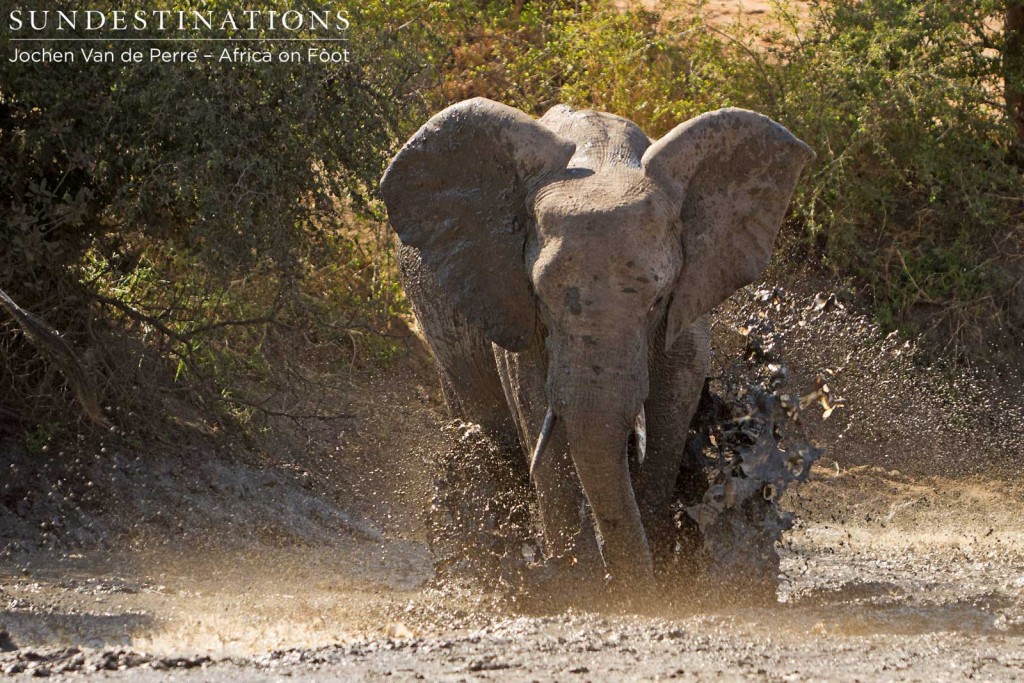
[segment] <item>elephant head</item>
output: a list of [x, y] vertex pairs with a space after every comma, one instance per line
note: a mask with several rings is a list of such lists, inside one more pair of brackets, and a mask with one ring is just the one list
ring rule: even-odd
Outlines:
[[650, 576], [650, 554], [629, 479], [625, 447], [648, 394], [648, 351], [656, 343], [670, 349], [680, 332], [739, 288], [755, 280], [767, 265], [774, 241], [801, 170], [814, 154], [782, 126], [755, 112], [730, 108], [708, 113], [682, 124], [653, 144], [635, 124], [616, 116], [558, 106], [538, 121], [515, 109], [480, 98], [459, 103], [437, 114], [414, 135], [393, 160], [380, 184], [391, 224], [404, 244], [414, 247], [458, 310], [503, 349], [519, 352], [541, 337], [546, 347], [548, 417], [544, 434], [556, 417], [564, 423], [573, 462], [604, 541], [603, 556], [613, 575]]

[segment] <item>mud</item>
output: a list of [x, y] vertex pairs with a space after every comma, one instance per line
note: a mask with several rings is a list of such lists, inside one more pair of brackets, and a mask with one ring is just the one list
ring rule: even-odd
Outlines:
[[779, 506], [789, 489], [808, 480], [812, 465], [825, 453], [824, 449], [810, 442], [803, 432], [803, 417], [810, 408], [831, 408], [827, 398], [828, 388], [819, 375], [813, 386], [797, 392], [789, 384], [790, 371], [785, 361], [785, 336], [777, 330], [771, 306], [777, 311], [789, 296], [782, 288], [758, 289], [751, 296], [754, 308], [737, 330], [744, 339], [744, 351], [708, 380], [692, 425], [688, 446], [690, 467], [701, 470], [708, 485], [696, 501], [692, 474], [682, 473], [677, 489], [678, 503], [697, 527], [699, 563], [705, 574], [728, 578], [737, 590], [744, 590], [744, 582], [763, 585], [747, 589], [775, 592], [780, 560], [777, 548], [784, 532], [793, 527], [793, 515]]
[[[359, 539], [346, 553], [307, 549], [253, 548], [247, 555], [194, 556], [130, 553], [114, 561], [107, 555], [30, 556], [5, 565], [1, 582], [4, 621], [18, 650], [0, 654], [0, 671], [71, 676], [94, 670], [131, 679], [276, 680], [283, 674], [307, 681], [332, 676], [349, 680], [413, 680], [546, 679], [613, 680], [725, 678], [879, 680], [976, 678], [1009, 680], [1024, 676], [1024, 537], [1019, 525], [1024, 499], [1012, 486], [988, 480], [918, 479], [872, 467], [842, 469], [816, 467], [813, 481], [786, 505], [800, 520], [782, 548], [782, 581], [775, 604], [748, 604], [680, 585], [644, 611], [524, 610], [499, 599], [489, 590], [433, 587], [430, 555], [408, 547], [383, 554], [376, 543]], [[379, 557], [368, 568], [355, 558]]]
[[522, 454], [518, 442], [500, 443], [490, 438], [478, 425], [454, 421], [443, 426], [450, 444], [432, 457], [433, 495], [430, 508], [428, 541], [433, 552], [438, 579], [443, 582], [477, 581], [490, 582], [493, 587], [508, 593], [516, 592], [529, 565], [540, 560], [541, 552], [533, 522], [532, 493], [526, 473]]
[[[794, 527], [781, 536], [778, 589], [767, 596], [729, 586], [724, 573], [679, 573], [663, 580], [650, 600], [623, 604], [564, 593], [549, 600], [526, 600], [512, 589], [538, 552], [521, 492], [502, 445], [484, 443], [470, 426], [447, 431], [429, 366], [409, 361], [388, 371], [355, 371], [335, 400], [354, 420], [274, 428], [262, 450], [217, 448], [200, 427], [142, 454], [126, 439], [86, 440], [65, 452], [2, 448], [5, 494], [0, 514], [0, 671], [20, 677], [224, 680], [381, 680], [647, 680], [658, 679], [1011, 680], [1024, 678], [1024, 493], [1017, 467], [1022, 462], [1020, 385], [1011, 373], [984, 381], [979, 373], [933, 367], [912, 345], [884, 336], [837, 295], [809, 285], [787, 292], [768, 286], [737, 297], [716, 321], [716, 382], [726, 383], [738, 358], [785, 349], [786, 369], [757, 364], [769, 389], [784, 373], [788, 393], [805, 399], [798, 426], [764, 430], [766, 410], [741, 446], [769, 433], [769, 451], [791, 452], [787, 434], [828, 447], [806, 483], [779, 493], [779, 519], [792, 515]], [[451, 520], [439, 480], [477, 485], [484, 506]], [[750, 335], [752, 315], [769, 325], [772, 334]], [[435, 543], [440, 529], [452, 530], [449, 547]]]

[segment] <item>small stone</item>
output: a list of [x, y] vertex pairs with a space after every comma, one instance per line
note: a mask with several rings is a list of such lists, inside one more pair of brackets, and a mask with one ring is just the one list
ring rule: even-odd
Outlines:
[[11, 652], [19, 649], [17, 645], [13, 641], [8, 630], [0, 630], [0, 652]]
[[401, 622], [391, 622], [386, 629], [386, 636], [395, 639], [411, 639], [415, 637], [411, 630]]

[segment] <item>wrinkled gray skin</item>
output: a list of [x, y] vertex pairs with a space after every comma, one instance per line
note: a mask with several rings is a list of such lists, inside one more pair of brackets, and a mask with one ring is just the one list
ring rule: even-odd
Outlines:
[[[413, 136], [393, 160], [381, 184], [391, 224], [402, 240], [402, 265], [409, 297], [439, 366], [446, 399], [454, 414], [499, 432], [512, 420], [525, 453], [532, 453], [549, 408], [556, 417], [550, 440], [533, 473], [547, 556], [577, 558], [584, 567], [603, 564], [616, 583], [641, 584], [652, 579], [652, 553], [645, 527], [658, 539], [658, 529], [671, 524], [669, 506], [683, 456], [687, 430], [709, 367], [708, 311], [740, 287], [756, 279], [768, 263], [774, 240], [801, 170], [814, 154], [781, 125], [748, 110], [722, 109], [685, 122], [653, 144], [635, 124], [614, 115], [555, 106], [539, 120], [499, 103], [480, 98], [461, 102], [437, 114]], [[627, 453], [642, 450], [641, 424], [646, 423], [646, 458], [633, 478]], [[599, 551], [592, 524], [582, 504], [585, 495], [603, 543]]]

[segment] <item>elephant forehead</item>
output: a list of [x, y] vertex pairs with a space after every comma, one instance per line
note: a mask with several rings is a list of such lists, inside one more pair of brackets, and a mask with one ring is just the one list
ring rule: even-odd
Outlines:
[[567, 237], [554, 237], [546, 240], [536, 248], [530, 264], [531, 270], [536, 276], [558, 284], [583, 282], [588, 286], [607, 286], [621, 279], [649, 284], [656, 289], [681, 266], [682, 250], [677, 240], [665, 238], [608, 240], [592, 233], [577, 235], [575, 239]]
[[665, 223], [674, 219], [671, 201], [648, 179], [641, 173], [572, 175], [580, 169], [568, 169], [567, 176], [549, 183], [537, 193], [534, 203], [534, 211], [543, 231], [580, 230], [596, 230], [631, 231], [657, 227], [663, 230]]

